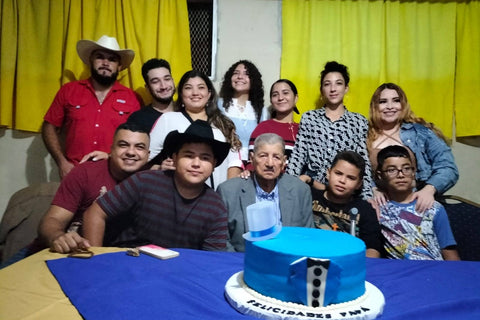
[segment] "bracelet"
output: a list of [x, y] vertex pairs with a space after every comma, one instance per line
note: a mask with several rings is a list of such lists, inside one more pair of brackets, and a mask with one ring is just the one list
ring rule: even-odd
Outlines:
[[310, 179], [310, 181], [306, 183], [310, 186], [311, 187], [312, 187], [314, 182], [314, 180], [311, 176]]

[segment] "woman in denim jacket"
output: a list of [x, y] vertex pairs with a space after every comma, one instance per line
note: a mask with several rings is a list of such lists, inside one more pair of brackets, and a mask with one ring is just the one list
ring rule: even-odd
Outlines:
[[[458, 170], [452, 152], [440, 130], [420, 117], [415, 116], [411, 109], [404, 92], [398, 85], [391, 83], [383, 83], [373, 94], [370, 105], [369, 129], [367, 139], [367, 146], [372, 166], [375, 171], [377, 153], [388, 145], [402, 145], [408, 147], [416, 159], [416, 184], [417, 191], [413, 194], [417, 201], [417, 210], [422, 213], [433, 205], [435, 194], [441, 194], [453, 187], [458, 180]], [[384, 205], [387, 199], [383, 193], [374, 188], [374, 200], [379, 205]]]

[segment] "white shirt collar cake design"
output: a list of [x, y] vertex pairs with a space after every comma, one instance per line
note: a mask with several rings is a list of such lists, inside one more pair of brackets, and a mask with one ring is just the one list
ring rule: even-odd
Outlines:
[[376, 287], [365, 281], [365, 246], [363, 241], [345, 233], [310, 228], [284, 227], [276, 237], [263, 241], [246, 241], [246, 246], [244, 271], [232, 276], [226, 286], [226, 296], [232, 306], [243, 313], [267, 319], [305, 319], [322, 317], [334, 319], [373, 319], [382, 313], [385, 300], [382, 293]]

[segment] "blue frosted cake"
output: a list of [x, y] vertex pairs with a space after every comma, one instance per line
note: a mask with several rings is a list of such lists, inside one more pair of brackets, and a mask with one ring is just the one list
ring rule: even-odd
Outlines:
[[285, 227], [275, 238], [264, 241], [246, 241], [246, 247], [243, 280], [248, 287], [265, 296], [274, 298], [282, 301], [302, 304], [313, 307], [319, 307], [351, 301], [356, 299], [365, 294], [365, 244], [360, 240], [346, 233], [309, 228]]

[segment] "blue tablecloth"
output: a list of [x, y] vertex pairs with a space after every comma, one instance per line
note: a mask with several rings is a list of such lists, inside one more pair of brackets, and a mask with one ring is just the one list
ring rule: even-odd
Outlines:
[[[167, 260], [162, 260], [143, 255], [139, 257], [131, 257], [122, 252], [98, 255], [88, 259], [69, 258], [47, 261], [48, 266], [71, 301], [85, 319], [255, 319], [239, 313], [229, 305], [224, 296], [224, 285], [231, 275], [243, 269], [243, 253], [209, 252], [184, 249], [173, 249], [181, 252], [179, 257]], [[386, 301], [383, 315], [378, 319], [480, 319], [480, 262], [449, 262], [367, 259], [367, 280], [379, 288], [384, 294]]]

